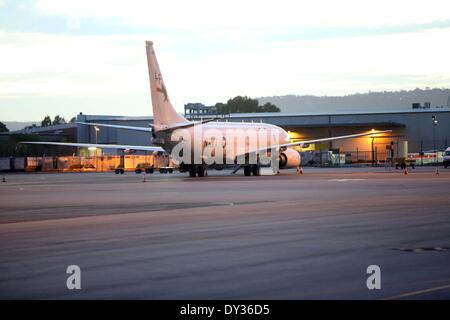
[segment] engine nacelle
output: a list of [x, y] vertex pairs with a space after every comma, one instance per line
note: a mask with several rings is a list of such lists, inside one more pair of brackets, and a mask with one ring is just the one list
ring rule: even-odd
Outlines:
[[295, 168], [299, 167], [301, 162], [301, 158], [300, 154], [296, 151], [292, 149], [289, 148], [279, 154], [279, 168], [282, 169]]

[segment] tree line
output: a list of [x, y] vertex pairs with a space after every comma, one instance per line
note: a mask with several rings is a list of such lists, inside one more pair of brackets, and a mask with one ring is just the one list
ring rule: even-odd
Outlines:
[[230, 99], [225, 103], [216, 103], [215, 107], [218, 113], [223, 115], [233, 113], [245, 113], [268, 112], [280, 112], [280, 109], [275, 105], [269, 102], [259, 106], [259, 102], [257, 99], [253, 99], [247, 96], [237, 96]]
[[[61, 115], [56, 115], [53, 119], [53, 121], [49, 115], [46, 115], [42, 121], [41, 122], [41, 126], [44, 127], [52, 125], [56, 125], [63, 124], [67, 123], [67, 122], [64, 117], [59, 116]], [[72, 123], [75, 122], [76, 118], [74, 117], [68, 122]]]
[[9, 130], [5, 124], [1, 122], [0, 123], [0, 132], [9, 132]]
[[[230, 99], [225, 103], [216, 103], [215, 106], [218, 114], [224, 115], [232, 113], [246, 113], [269, 112], [280, 112], [280, 108], [270, 102], [260, 105], [258, 99], [253, 99], [247, 96], [237, 96]], [[63, 124], [68, 123], [63, 116], [57, 115], [52, 118], [47, 114], [41, 122], [41, 127], [47, 127], [47, 126]], [[9, 131], [5, 124], [0, 121], [0, 132], [9, 132]], [[36, 127], [36, 123], [32, 125], [25, 128], [27, 129]], [[72, 123], [76, 121], [75, 116], [68, 122]]]

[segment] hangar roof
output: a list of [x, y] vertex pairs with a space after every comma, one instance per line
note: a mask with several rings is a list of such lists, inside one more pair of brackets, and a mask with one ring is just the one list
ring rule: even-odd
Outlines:
[[49, 134], [61, 134], [63, 130], [72, 129], [76, 129], [78, 124], [74, 123], [65, 123], [63, 124], [46, 126], [44, 127], [39, 126], [33, 127], [29, 127], [22, 129], [14, 131], [8, 132], [8, 134], [44, 134], [42, 133]]
[[[440, 108], [438, 109], [415, 109], [393, 110], [383, 110], [353, 111], [345, 110], [330, 112], [314, 112], [292, 113], [273, 112], [261, 113], [236, 113], [224, 116], [224, 118], [257, 118], [280, 117], [302, 117], [325, 116], [332, 116], [345, 115], [349, 116], [366, 115], [402, 114], [432, 113], [437, 113], [450, 112], [450, 108]], [[88, 121], [139, 121], [147, 120], [148, 121], [154, 120], [152, 116], [126, 116], [104, 115], [84, 115], [87, 122]]]

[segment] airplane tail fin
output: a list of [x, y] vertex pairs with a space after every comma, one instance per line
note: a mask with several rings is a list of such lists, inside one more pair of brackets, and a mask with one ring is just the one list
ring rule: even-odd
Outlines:
[[155, 54], [152, 41], [146, 41], [146, 48], [148, 68], [152, 103], [154, 119], [154, 127], [155, 131], [167, 129], [173, 126], [185, 123], [189, 123], [189, 121], [176, 112], [170, 101]]

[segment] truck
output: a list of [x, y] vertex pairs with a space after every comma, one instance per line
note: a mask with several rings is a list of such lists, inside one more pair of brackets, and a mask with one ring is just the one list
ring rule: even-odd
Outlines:
[[157, 168], [155, 168], [152, 164], [148, 163], [139, 163], [135, 169], [135, 173], [138, 174], [144, 172], [147, 174], [153, 174], [155, 170], [159, 170], [159, 173], [173, 173], [174, 169], [173, 167], [168, 166], [164, 166]]

